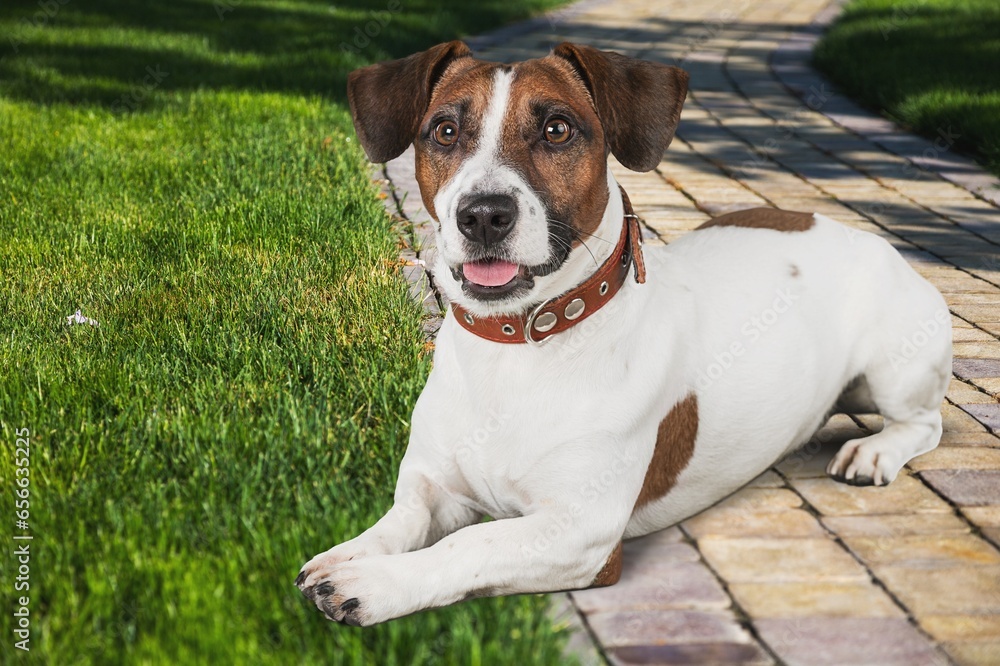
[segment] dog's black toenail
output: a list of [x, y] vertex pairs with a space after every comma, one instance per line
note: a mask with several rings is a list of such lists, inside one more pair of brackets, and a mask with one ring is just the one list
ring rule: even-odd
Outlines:
[[294, 583], [296, 586], [301, 588], [302, 583], [306, 580], [306, 573], [303, 571], [301, 571], [296, 578]]
[[322, 611], [330, 618], [336, 620], [337, 618], [337, 607], [328, 597], [322, 602], [321, 607]]
[[345, 601], [340, 607], [341, 611], [345, 612], [349, 612], [357, 608], [360, 602], [357, 598], [352, 598]]
[[324, 581], [315, 587], [315, 595], [328, 596], [334, 592], [334, 586], [328, 581]]

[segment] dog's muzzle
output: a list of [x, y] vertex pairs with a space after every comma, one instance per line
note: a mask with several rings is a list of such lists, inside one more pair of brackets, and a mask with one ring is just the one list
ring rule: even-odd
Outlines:
[[638, 218], [634, 213], [627, 195], [623, 188], [621, 192], [625, 212], [622, 231], [614, 252], [593, 275], [581, 284], [556, 298], [547, 300], [533, 307], [525, 314], [517, 316], [477, 317], [454, 302], [451, 307], [461, 326], [478, 336], [491, 341], [503, 343], [524, 343], [539, 345], [551, 337], [566, 330], [595, 313], [615, 296], [626, 281], [632, 267], [636, 283], [645, 283], [645, 269], [641, 247], [641, 231]]

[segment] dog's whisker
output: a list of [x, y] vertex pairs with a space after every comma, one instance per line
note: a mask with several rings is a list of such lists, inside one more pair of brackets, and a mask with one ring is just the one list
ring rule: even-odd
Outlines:
[[[590, 233], [583, 232], [577, 228], [562, 221], [552, 218], [547, 218], [548, 222], [561, 226], [569, 230], [573, 235], [575, 240], [579, 241], [582, 246], [587, 250], [596, 265], [600, 264], [591, 248], [587, 245], [582, 236], [585, 234], [591, 238], [607, 242], [606, 240]], [[572, 250], [572, 245], [564, 240], [560, 238], [564, 245], [568, 250]], [[559, 238], [552, 233], [549, 229], [549, 237]]]
[[[577, 234], [575, 240], [579, 241], [582, 246], [587, 250], [596, 265], [600, 264], [594, 253], [584, 240], [579, 234]], [[572, 244], [568, 242], [564, 239], [556, 235], [550, 230], [549, 233], [549, 237], [558, 241], [568, 250], [572, 250]], [[598, 238], [595, 235], [594, 238]], [[554, 220], [553, 220], [555, 222], [559, 222]]]
[[548, 238], [555, 242], [560, 246], [564, 248], [568, 251], [572, 251], [572, 244], [568, 241], [555, 234], [550, 231], [548, 234]]
[[611, 241], [600, 237], [593, 233], [583, 231], [563, 221], [551, 218], [546, 218], [548, 222], [556, 224], [567, 228], [579, 238], [579, 237], [584, 235], [596, 240], [606, 243], [610, 245]]

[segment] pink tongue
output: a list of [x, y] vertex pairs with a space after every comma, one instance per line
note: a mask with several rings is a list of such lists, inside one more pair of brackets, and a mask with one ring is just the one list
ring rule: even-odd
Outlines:
[[492, 287], [504, 285], [511, 281], [518, 273], [518, 265], [498, 260], [488, 260], [490, 261], [468, 262], [463, 264], [463, 272], [465, 277], [472, 282], [482, 286]]

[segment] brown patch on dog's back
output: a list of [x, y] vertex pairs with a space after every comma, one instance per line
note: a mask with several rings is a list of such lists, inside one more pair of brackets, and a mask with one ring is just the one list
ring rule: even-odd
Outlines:
[[645, 476], [644, 482], [635, 504], [635, 510], [666, 495], [674, 485], [678, 476], [688, 463], [693, 454], [699, 424], [697, 396], [691, 393], [674, 405], [671, 410], [659, 424], [654, 452]]
[[590, 587], [601, 587], [613, 585], [619, 581], [623, 567], [623, 547], [621, 542], [619, 542], [607, 560], [604, 566], [594, 579]]
[[806, 231], [814, 226], [813, 214], [769, 208], [755, 208], [728, 213], [712, 219], [699, 226], [696, 230], [716, 227], [731, 226], [748, 228], [769, 229], [785, 232], [799, 232]]

